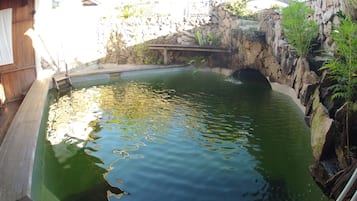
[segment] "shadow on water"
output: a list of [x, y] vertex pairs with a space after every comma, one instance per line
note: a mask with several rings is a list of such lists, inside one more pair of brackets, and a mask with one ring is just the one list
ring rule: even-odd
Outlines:
[[267, 88], [271, 89], [271, 86], [269, 82], [258, 70], [252, 69], [242, 69], [235, 72], [234, 72], [232, 76], [236, 79], [241, 81], [242, 83], [255, 86], [262, 88]]
[[[96, 151], [85, 147], [87, 140], [77, 136], [60, 135], [61, 131], [56, 126], [56, 121], [60, 122], [64, 119], [58, 118], [55, 121], [46, 123], [49, 128], [55, 128], [51, 132], [57, 133], [57, 139], [49, 139], [45, 137], [39, 139], [36, 157], [36, 167], [34, 171], [35, 176], [34, 181], [33, 200], [46, 201], [106, 201], [113, 197], [119, 198], [126, 193], [119, 188], [111, 185], [105, 180], [104, 175], [109, 171], [99, 165], [103, 164], [102, 160], [87, 153]], [[98, 124], [98, 119], [94, 119], [90, 118], [91, 121], [83, 121], [87, 130], [98, 132], [101, 128]], [[56, 93], [50, 93], [49, 98], [49, 102], [53, 104], [54, 99], [58, 102], [58, 97]], [[55, 115], [51, 111], [44, 118], [51, 119], [51, 115]], [[42, 136], [46, 136], [46, 129], [42, 129]], [[67, 123], [78, 128], [79, 124]], [[66, 107], [60, 108], [67, 113]], [[62, 98], [71, 95], [66, 93]], [[95, 135], [90, 139], [95, 140]]]
[[[53, 195], [62, 201], [79, 201], [83, 200], [90, 201], [108, 201], [110, 196], [121, 197], [124, 193], [120, 188], [111, 186], [103, 177], [107, 170], [99, 166], [102, 162], [101, 160], [86, 153], [86, 149], [79, 148], [74, 144], [68, 145], [60, 144], [52, 146], [48, 143], [44, 146], [51, 146], [51, 148], [47, 148], [44, 156], [46, 161], [44, 168], [44, 184]], [[66, 159], [60, 162], [57, 157], [55, 151], [52, 149], [59, 149], [69, 155]], [[47, 198], [45, 194], [43, 198]]]

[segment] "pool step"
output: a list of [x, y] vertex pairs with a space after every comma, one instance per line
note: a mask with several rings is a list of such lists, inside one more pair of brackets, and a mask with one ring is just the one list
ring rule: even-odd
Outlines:
[[57, 76], [53, 77], [53, 81], [57, 90], [63, 92], [63, 91], [67, 91], [71, 89], [72, 89], [72, 82], [69, 76], [62, 76], [56, 77]]

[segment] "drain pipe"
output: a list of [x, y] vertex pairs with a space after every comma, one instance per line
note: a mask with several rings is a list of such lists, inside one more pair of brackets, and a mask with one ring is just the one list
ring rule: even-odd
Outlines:
[[[353, 175], [351, 177], [343, 190], [339, 196], [336, 201], [343, 201], [343, 200], [348, 192], [349, 192], [350, 189], [354, 184], [357, 178], [357, 167], [354, 171]], [[357, 191], [355, 191], [353, 196], [351, 200], [352, 201], [357, 201]]]

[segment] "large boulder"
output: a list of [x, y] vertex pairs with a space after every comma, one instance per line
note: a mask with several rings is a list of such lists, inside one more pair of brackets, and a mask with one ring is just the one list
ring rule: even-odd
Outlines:
[[311, 143], [313, 155], [315, 161], [321, 161], [329, 157], [329, 155], [333, 149], [334, 144], [333, 144], [335, 133], [335, 124], [334, 120], [329, 117], [328, 111], [324, 105], [320, 103], [318, 96], [320, 95], [316, 89], [314, 97], [315, 98], [313, 106], [313, 112], [311, 122]]
[[298, 96], [298, 98], [300, 98], [299, 95], [303, 85], [304, 77], [305, 72], [309, 71], [309, 65], [308, 61], [304, 58], [299, 58], [297, 62], [297, 64], [294, 73], [293, 78], [292, 89], [293, 87], [295, 91]]

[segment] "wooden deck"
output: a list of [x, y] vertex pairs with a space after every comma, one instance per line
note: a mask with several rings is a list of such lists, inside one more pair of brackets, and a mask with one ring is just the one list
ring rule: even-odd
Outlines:
[[225, 48], [216, 47], [208, 46], [188, 45], [189, 46], [184, 45], [174, 44], [151, 44], [149, 47], [150, 50], [163, 50], [164, 62], [165, 65], [168, 64], [168, 58], [167, 53], [169, 50], [176, 51], [192, 51], [203, 52], [222, 53], [231, 53], [231, 49]]

